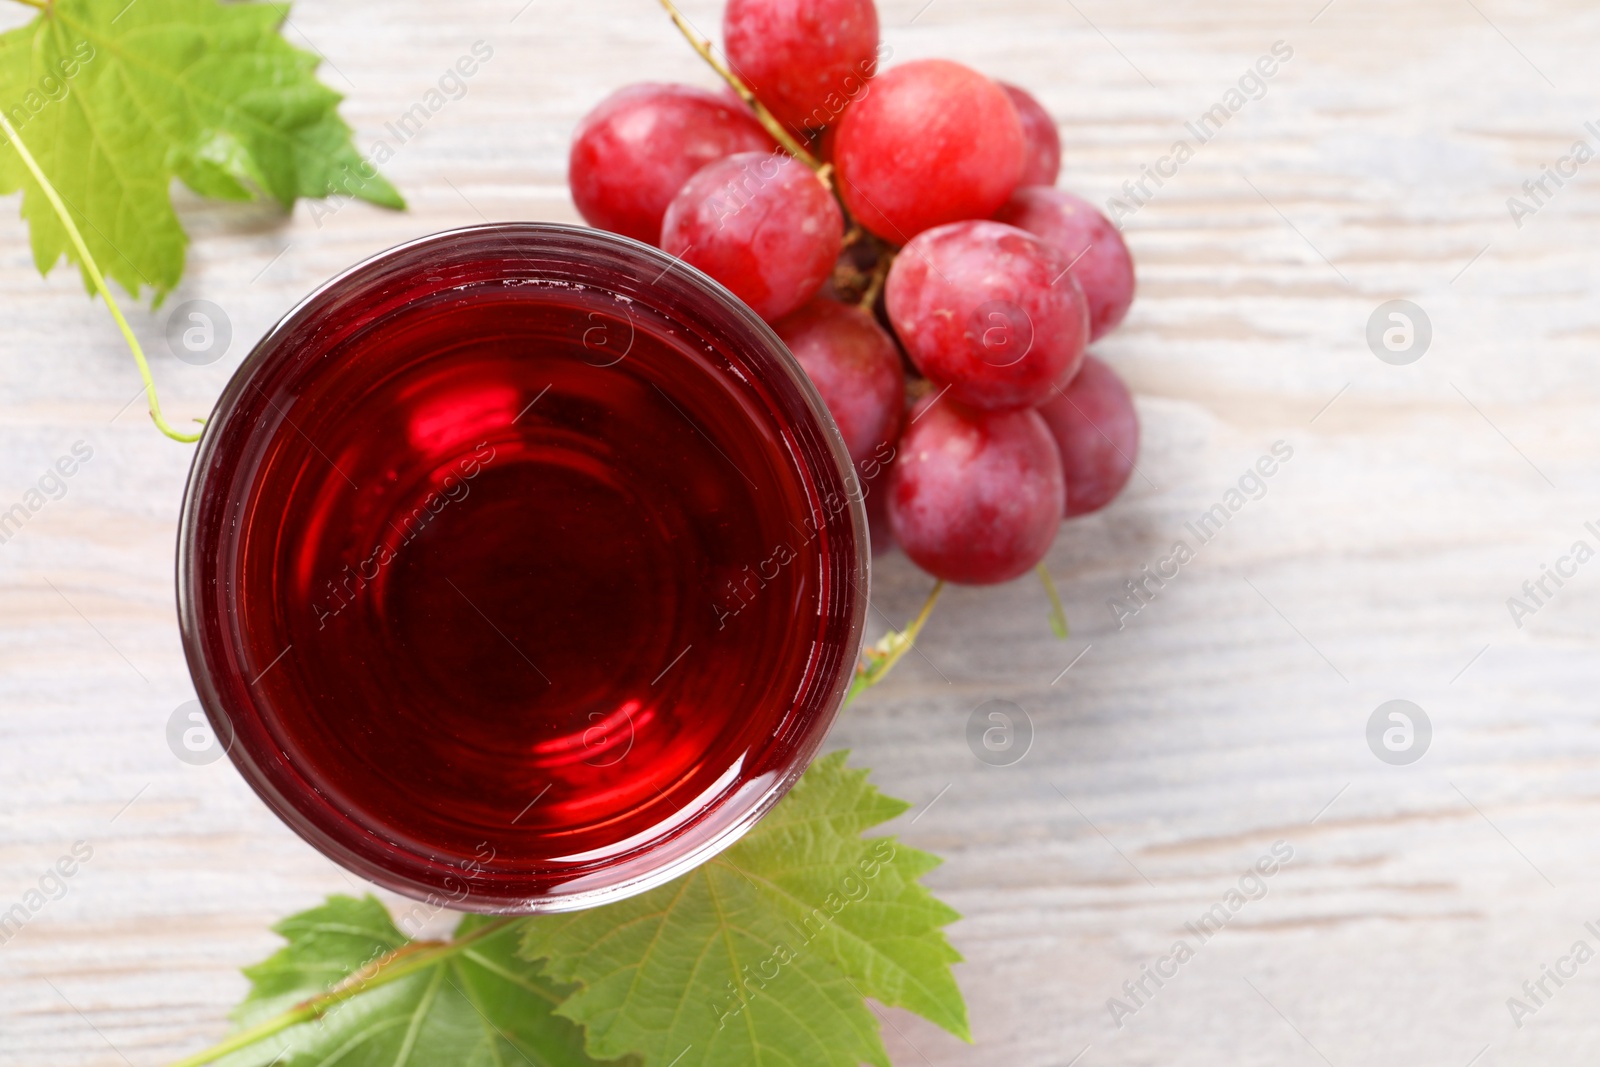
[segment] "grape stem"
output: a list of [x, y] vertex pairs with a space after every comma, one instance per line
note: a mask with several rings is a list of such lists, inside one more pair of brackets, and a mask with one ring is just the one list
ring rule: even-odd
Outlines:
[[1037, 571], [1051, 604], [1049, 619], [1052, 630], [1058, 639], [1065, 640], [1070, 636], [1070, 629], [1061, 599], [1048, 569], [1042, 561], [1037, 567]]
[[847, 706], [863, 691], [879, 683], [911, 648], [930, 615], [945, 585], [942, 579], [935, 584], [917, 616], [901, 631], [891, 630], [872, 646], [864, 651], [843, 704]]
[[[173, 440], [189, 444], [200, 439], [201, 432], [186, 434], [173, 428], [162, 415], [155, 385], [147, 359], [138, 340], [106, 283], [104, 277], [62, 199], [3, 111], [0, 111], [0, 128], [39, 186], [62, 224], [79, 257], [83, 269], [105, 302], [131, 351], [143, 382], [151, 417], [159, 430]], [[33, 6], [46, 7], [42, 2]], [[203, 425], [204, 420], [195, 420]]]
[[832, 189], [831, 166], [823, 164], [792, 135], [761, 102], [743, 80], [715, 55], [709, 41], [698, 34], [682, 15], [673, 0], [661, 0], [662, 5], [676, 26], [693, 48], [754, 112], [756, 118], [783, 148], [814, 171], [828, 188]]
[[871, 312], [885, 284], [896, 254], [895, 250], [891, 249], [882, 254], [875, 264], [867, 286], [859, 300], [859, 308]]
[[256, 1025], [239, 1031], [208, 1049], [174, 1063], [168, 1067], [201, 1067], [299, 1024], [315, 1021], [338, 1004], [360, 994], [412, 975], [503, 931], [523, 917], [510, 916], [485, 924], [465, 936], [444, 942], [412, 943], [385, 955], [352, 974], [326, 991]]

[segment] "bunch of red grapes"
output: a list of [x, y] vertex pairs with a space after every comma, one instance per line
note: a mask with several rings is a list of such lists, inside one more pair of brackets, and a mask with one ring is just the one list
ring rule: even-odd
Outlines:
[[880, 71], [879, 22], [872, 0], [730, 0], [723, 18], [727, 67], [760, 104], [753, 107], [739, 93], [657, 83], [634, 84], [611, 95], [583, 119], [571, 148], [569, 178], [577, 208], [590, 224], [656, 245], [721, 282], [773, 326], [815, 383], [843, 436], [867, 499], [875, 553], [898, 544], [915, 563], [939, 579], [970, 585], [1013, 579], [1040, 564], [1062, 520], [1101, 509], [1123, 488], [1133, 467], [1140, 429], [1127, 387], [1087, 346], [1123, 321], [1136, 290], [1133, 263], [1118, 230], [1088, 202], [1056, 187], [1062, 149], [1055, 124], [1034, 96], [949, 60], [917, 60]]

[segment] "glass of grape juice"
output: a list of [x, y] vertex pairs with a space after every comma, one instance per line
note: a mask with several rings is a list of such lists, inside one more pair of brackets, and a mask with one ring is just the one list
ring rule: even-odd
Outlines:
[[869, 562], [866, 520], [845, 448], [816, 390], [773, 332], [723, 287], [653, 248], [600, 230], [518, 222], [440, 233], [385, 252], [330, 281], [298, 305], [253, 349], [224, 392], [194, 460], [181, 519], [177, 594], [185, 649], [200, 700], [240, 772], [271, 809], [317, 849], [368, 880], [416, 898], [484, 912], [560, 911], [600, 904], [662, 883], [725, 848], [781, 798], [813, 756], [848, 689], [862, 638]]

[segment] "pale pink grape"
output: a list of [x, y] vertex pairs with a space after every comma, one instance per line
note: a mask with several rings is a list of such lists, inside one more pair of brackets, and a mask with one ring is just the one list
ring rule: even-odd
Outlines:
[[897, 346], [870, 314], [858, 308], [819, 296], [776, 323], [774, 329], [813, 381], [837, 425], [861, 480], [878, 480], [892, 454], [891, 447], [898, 434], [904, 401], [905, 378]]
[[909, 558], [933, 576], [961, 584], [993, 584], [1020, 576], [1042, 561], [1060, 524], [1066, 494], [1060, 456], [1042, 417], [1035, 411], [988, 412], [972, 410], [934, 394], [916, 405], [901, 440], [890, 486], [889, 517], [895, 537]]
[[1054, 120], [1034, 96], [1017, 86], [1002, 82], [1000, 86], [1009, 96], [1019, 115], [1025, 139], [1025, 161], [1020, 186], [1053, 185], [1059, 176], [1061, 166], [1062, 148], [1058, 130]]
[[1139, 449], [1140, 425], [1128, 387], [1110, 366], [1090, 355], [1070, 384], [1038, 408], [1060, 450], [1066, 482], [1065, 518], [1091, 513], [1108, 505], [1125, 487], [1133, 471]]
[[1067, 191], [1043, 186], [1020, 187], [996, 214], [995, 220], [1027, 230], [1053, 245], [1072, 264], [1071, 271], [1082, 287], [1089, 306], [1092, 342], [1107, 334], [1123, 321], [1135, 296], [1136, 282], [1133, 260], [1122, 237], [1113, 224], [1089, 202]]

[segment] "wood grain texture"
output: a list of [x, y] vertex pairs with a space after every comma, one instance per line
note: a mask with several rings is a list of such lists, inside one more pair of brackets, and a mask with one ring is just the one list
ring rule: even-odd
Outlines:
[[[948, 860], [929, 880], [966, 917], [953, 928], [977, 1042], [972, 1048], [899, 1011], [884, 1014], [895, 1063], [1038, 1065], [1578, 1065], [1600, 1057], [1600, 963], [1590, 963], [1516, 1028], [1505, 1003], [1600, 921], [1594, 849], [1600, 838], [1600, 563], [1589, 564], [1519, 629], [1505, 603], [1600, 518], [1599, 262], [1600, 162], [1585, 168], [1519, 229], [1505, 201], [1600, 119], [1600, 10], [1580, 0], [1332, 0], [1133, 0], [887, 0], [880, 6], [895, 60], [945, 54], [1032, 88], [1061, 123], [1068, 185], [1101, 203], [1152, 164], [1278, 40], [1294, 57], [1126, 223], [1142, 287], [1129, 323], [1099, 349], [1134, 385], [1146, 433], [1139, 475], [1114, 508], [1064, 529], [1049, 559], [1076, 625], [1068, 642], [1052, 640], [1036, 583], [950, 592], [915, 655], [841, 720], [832, 739], [919, 809], [897, 829]], [[137, 377], [110, 324], [68, 273], [36, 277], [20, 222], [0, 219], [0, 510], [79, 439], [95, 456], [0, 554], [0, 910], [19, 898], [79, 839], [94, 856], [0, 954], [0, 1065], [157, 1065], [217, 1038], [245, 983], [236, 969], [273, 949], [270, 921], [357, 884], [278, 824], [226, 763], [186, 767], [165, 746], [166, 717], [191, 695], [173, 618], [171, 549], [189, 450], [161, 439], [140, 412]], [[385, 168], [412, 203], [405, 215], [352, 204], [331, 215], [181, 201], [194, 243], [181, 299], [210, 298], [229, 313], [237, 340], [220, 364], [191, 368], [158, 351], [155, 369], [171, 419], [205, 412], [252, 341], [311, 287], [356, 260], [406, 238], [482, 219], [575, 218], [564, 188], [565, 145], [579, 115], [613, 87], [642, 78], [711, 82], [650, 0], [302, 2], [288, 36], [320, 50], [365, 148], [479, 38], [495, 57]], [[1123, 630], [1105, 606], [1279, 440], [1294, 456]], [[1436, 732], [1421, 763], [1393, 768], [1367, 750], [1364, 724], [1379, 703], [1400, 696], [1426, 708]], [[1373, 309], [1399, 296], [1424, 306], [1435, 329], [1431, 351], [1411, 367], [1381, 364], [1363, 339]], [[969, 714], [990, 699], [1015, 701], [1032, 718], [1032, 750], [1014, 767], [983, 766], [964, 741]], [[1184, 931], [1279, 840], [1294, 858], [1206, 944]], [[1119, 1029], [1105, 1003], [1184, 936], [1197, 952]], [[875, 566], [875, 624], [913, 613], [929, 582], [899, 556]], [[166, 312], [145, 309], [133, 324], [159, 350]], [[714, 30], [718, 6], [695, 1], [689, 18]]]

